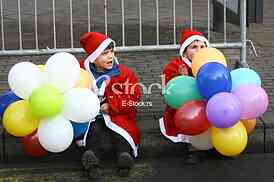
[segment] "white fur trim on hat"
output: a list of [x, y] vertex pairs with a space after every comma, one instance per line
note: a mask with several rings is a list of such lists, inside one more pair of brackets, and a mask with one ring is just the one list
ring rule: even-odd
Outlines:
[[180, 48], [179, 53], [182, 58], [183, 54], [183, 53], [187, 46], [189, 46], [193, 41], [197, 40], [205, 42], [206, 46], [209, 47], [210, 45], [208, 41], [204, 36], [198, 35], [194, 35], [192, 36], [191, 36], [185, 40], [183, 44], [182, 44]]
[[98, 48], [97, 46], [97, 49], [85, 59], [85, 63], [87, 61], [93, 63], [96, 59], [109, 45], [109, 44], [113, 42], [115, 47], [115, 43], [112, 39], [108, 38], [104, 40], [99, 46]]

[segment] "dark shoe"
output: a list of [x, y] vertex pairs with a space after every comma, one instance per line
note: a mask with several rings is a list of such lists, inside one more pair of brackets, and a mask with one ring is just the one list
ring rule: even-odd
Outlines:
[[197, 164], [201, 162], [201, 159], [198, 153], [196, 152], [188, 152], [187, 157], [185, 161], [185, 163], [189, 165], [193, 165]]
[[134, 160], [130, 154], [126, 152], [124, 152], [120, 154], [118, 160], [118, 171], [117, 171], [119, 176], [121, 177], [125, 177], [129, 176], [130, 170], [133, 168], [134, 164]]
[[99, 163], [99, 159], [95, 156], [94, 152], [90, 150], [86, 150], [82, 156], [82, 164], [84, 168], [87, 172], [89, 177], [92, 178], [99, 178], [101, 175], [101, 171]]

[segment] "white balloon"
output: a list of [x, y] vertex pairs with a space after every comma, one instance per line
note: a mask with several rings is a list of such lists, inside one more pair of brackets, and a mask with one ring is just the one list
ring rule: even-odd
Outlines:
[[55, 54], [48, 59], [45, 65], [44, 76], [45, 74], [45, 82], [48, 83], [52, 84], [62, 91], [63, 92], [64, 92], [71, 88], [75, 85], [78, 80], [80, 76], [80, 66], [78, 61], [76, 57], [69, 53], [64, 52], [60, 52]]
[[56, 153], [61, 152], [67, 149], [71, 144], [73, 140], [73, 127], [69, 120], [65, 119], [63, 116], [59, 115], [58, 116], [48, 119], [42, 120], [39, 125], [38, 130], [38, 137], [39, 141], [43, 148], [50, 152]]
[[198, 135], [193, 136], [190, 138], [190, 142], [194, 148], [201, 150], [208, 150], [212, 148], [213, 148], [211, 141], [211, 137], [210, 130], [209, 128], [208, 130]]
[[81, 123], [89, 121], [94, 118], [98, 115], [100, 108], [100, 102], [96, 94], [90, 90], [86, 88], [72, 88], [72, 89], [64, 93], [64, 101], [63, 116], [69, 120]]
[[38, 88], [42, 83], [42, 75], [40, 69], [34, 64], [30, 62], [22, 62], [15, 64], [10, 70], [8, 76], [8, 83], [10, 88], [15, 94], [21, 98], [26, 99], [28, 99], [34, 89]]

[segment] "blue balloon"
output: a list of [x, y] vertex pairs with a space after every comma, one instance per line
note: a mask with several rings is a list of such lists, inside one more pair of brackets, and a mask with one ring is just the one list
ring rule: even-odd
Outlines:
[[6, 109], [10, 104], [19, 100], [23, 100], [17, 96], [11, 91], [8, 91], [4, 93], [0, 98], [0, 121]]
[[259, 75], [253, 70], [248, 68], [240, 68], [233, 70], [230, 72], [232, 80], [232, 91], [236, 89], [238, 87], [242, 85], [250, 85], [261, 86], [261, 79]]
[[76, 138], [80, 136], [85, 133], [88, 128], [88, 122], [86, 123], [79, 123], [73, 122], [71, 121], [73, 128], [74, 134], [74, 138]]
[[205, 64], [199, 69], [199, 70], [196, 77], [197, 81], [198, 91], [199, 89], [200, 94], [203, 98], [208, 99], [217, 93], [222, 92], [230, 92], [232, 87], [232, 82], [230, 72], [225, 66], [219, 63], [215, 62], [210, 62]]

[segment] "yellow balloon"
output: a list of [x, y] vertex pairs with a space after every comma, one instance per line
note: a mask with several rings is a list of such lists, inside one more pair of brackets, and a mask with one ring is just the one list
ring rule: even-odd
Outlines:
[[239, 122], [233, 126], [229, 128], [218, 128], [212, 127], [211, 132], [211, 138], [213, 146], [215, 147], [218, 152], [225, 156], [235, 156], [240, 154], [246, 147], [248, 139], [248, 136], [246, 130], [244, 126], [241, 122]]
[[248, 134], [249, 134], [255, 129], [256, 125], [256, 119], [252, 119], [248, 120], [241, 120], [241, 121], [244, 125], [246, 129]]
[[37, 65], [37, 67], [41, 70], [39, 71], [44, 71], [45, 65], [39, 64], [41, 65]]
[[226, 60], [222, 52], [221, 53], [218, 49], [210, 47], [211, 48], [205, 48], [201, 49], [196, 53], [195, 53], [193, 57], [191, 66], [193, 75], [196, 76], [197, 73], [201, 66], [209, 62], [217, 62], [222, 64], [225, 66], [227, 66]]
[[80, 71], [80, 75], [79, 79], [75, 85], [74, 87], [77, 88], [86, 88], [91, 89], [92, 87], [92, 82], [91, 77], [87, 71], [81, 68]]
[[38, 128], [39, 120], [32, 115], [30, 107], [28, 101], [24, 100], [20, 100], [15, 102], [8, 106], [4, 113], [3, 118], [3, 125], [7, 132], [12, 135], [18, 137], [23, 137], [28, 135], [35, 131]]

